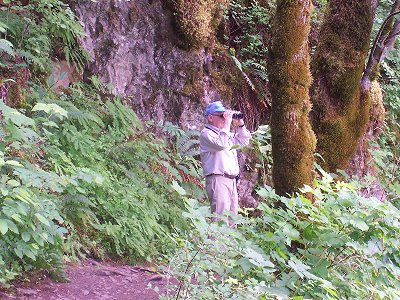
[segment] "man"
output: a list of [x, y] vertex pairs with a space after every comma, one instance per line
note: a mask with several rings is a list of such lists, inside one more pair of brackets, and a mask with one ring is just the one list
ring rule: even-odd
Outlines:
[[[238, 112], [227, 110], [219, 100], [208, 105], [205, 111], [205, 115], [207, 124], [200, 134], [200, 153], [204, 174], [206, 178], [206, 189], [211, 205], [211, 212], [222, 215], [227, 211], [231, 211], [236, 216], [238, 212], [238, 205], [237, 180], [239, 173], [239, 167], [237, 155], [234, 145], [239, 145], [243, 146], [248, 145], [251, 134], [245, 127], [243, 117]], [[232, 118], [234, 115], [239, 115], [239, 117]], [[233, 132], [229, 131], [233, 125]]]

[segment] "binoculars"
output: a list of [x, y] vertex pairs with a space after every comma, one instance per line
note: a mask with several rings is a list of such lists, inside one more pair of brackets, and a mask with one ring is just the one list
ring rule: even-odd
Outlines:
[[244, 118], [244, 114], [240, 112], [241, 113], [235, 113], [232, 115], [232, 119], [243, 119]]

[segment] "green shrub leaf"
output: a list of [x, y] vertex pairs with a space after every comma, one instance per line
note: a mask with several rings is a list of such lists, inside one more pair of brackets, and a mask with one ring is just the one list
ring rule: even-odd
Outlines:
[[6, 234], [9, 228], [8, 225], [7, 220], [4, 219], [0, 219], [0, 232], [4, 235]]

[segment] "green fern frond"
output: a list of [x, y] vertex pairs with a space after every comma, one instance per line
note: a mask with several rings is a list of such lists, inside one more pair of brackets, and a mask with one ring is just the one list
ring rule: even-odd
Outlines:
[[62, 206], [63, 206], [62, 210], [67, 217], [71, 220], [81, 219], [86, 217], [90, 219], [96, 219], [95, 214], [91, 208], [95, 205], [84, 195], [79, 194], [77, 195], [69, 195], [62, 198]]
[[140, 120], [132, 109], [124, 105], [118, 97], [113, 102], [109, 101], [106, 102], [103, 108], [103, 113], [108, 116], [108, 125], [106, 121], [106, 125], [110, 131], [116, 134], [120, 134], [127, 137], [128, 136], [135, 132], [136, 129], [140, 129], [142, 126]]
[[184, 134], [178, 138], [176, 145], [177, 149], [176, 149], [179, 154], [184, 157], [189, 156], [194, 156], [199, 154], [199, 140], [200, 132], [194, 130], [190, 130], [185, 132], [184, 133]]
[[253, 62], [252, 62], [251, 66], [255, 68], [253, 71], [254, 74], [258, 76], [258, 77], [264, 81], [268, 81], [268, 72], [266, 67], [260, 64]]
[[237, 68], [238, 68], [242, 75], [245, 80], [250, 87], [251, 89], [255, 91], [255, 87], [251, 80], [248, 76], [243, 70], [242, 64], [236, 57], [231, 55], [231, 57], [235, 64]]

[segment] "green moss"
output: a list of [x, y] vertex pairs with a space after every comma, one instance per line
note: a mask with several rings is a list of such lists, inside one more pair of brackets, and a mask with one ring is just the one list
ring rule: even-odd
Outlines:
[[[371, 90], [370, 88], [369, 94], [371, 98], [371, 107], [369, 115], [369, 118], [370, 122], [379, 127], [384, 123], [385, 117], [385, 108], [383, 102], [383, 97], [382, 90], [378, 81], [373, 81], [371, 85]], [[380, 128], [373, 128], [373, 131], [382, 129]]]
[[313, 178], [313, 158], [316, 142], [309, 118], [309, 114], [311, 107], [309, 96], [309, 89], [311, 82], [311, 75], [309, 69], [309, 57], [307, 39], [310, 28], [310, 19], [311, 7], [305, 8], [301, 2], [281, 0], [277, 2], [277, 11], [273, 29], [274, 33], [271, 51], [271, 59], [269, 63], [270, 83], [272, 98], [272, 113], [271, 124], [273, 167], [273, 179], [276, 192], [281, 195], [295, 192], [305, 184], [311, 185]]
[[12, 84], [9, 88], [8, 91], [7, 98], [6, 102], [8, 106], [15, 108], [21, 108], [25, 106], [26, 102], [26, 98], [24, 94], [23, 90], [21, 86], [16, 84]]
[[228, 7], [229, 0], [194, 0], [190, 1], [186, 0], [167, 0], [168, 5], [173, 13], [175, 24], [183, 42], [182, 47], [189, 49], [197, 49], [206, 46], [209, 41], [212, 41], [216, 31], [223, 18], [223, 11]]
[[371, 96], [358, 94], [358, 100], [364, 104], [360, 107], [359, 103], [354, 102], [352, 106], [348, 106], [346, 111], [342, 114], [336, 114], [328, 115], [333, 112], [329, 110], [324, 115], [326, 119], [318, 121], [318, 127], [314, 127], [314, 130], [318, 138], [318, 144], [317, 151], [323, 158], [325, 160], [320, 162], [323, 167], [330, 171], [335, 171], [338, 169], [345, 169], [349, 160], [355, 153], [357, 149], [359, 139], [363, 134], [369, 118], [370, 105], [371, 101]]
[[[222, 99], [229, 101], [235, 97], [233, 96], [244, 90], [246, 86], [248, 86], [242, 74], [235, 64], [230, 56], [224, 48], [219, 44], [214, 45], [213, 54], [214, 60], [213, 69], [209, 74], [211, 78], [212, 83], [217, 89]], [[236, 103], [232, 103], [233, 105]]]
[[195, 100], [200, 99], [204, 89], [203, 85], [199, 76], [193, 76], [195, 77], [190, 77], [188, 81], [186, 82], [181, 91], [182, 95], [189, 97]]
[[370, 1], [364, 0], [331, 0], [329, 4], [325, 22], [321, 29], [319, 42], [316, 52], [313, 66], [314, 84], [312, 90], [313, 114], [313, 127], [318, 139], [317, 152], [322, 155], [325, 161], [321, 162], [328, 171], [334, 171], [338, 168], [345, 168], [349, 160], [354, 154], [357, 148], [358, 141], [364, 131], [368, 118], [370, 103], [368, 95], [361, 93], [360, 86], [364, 67], [364, 63], [368, 53], [373, 17]]

